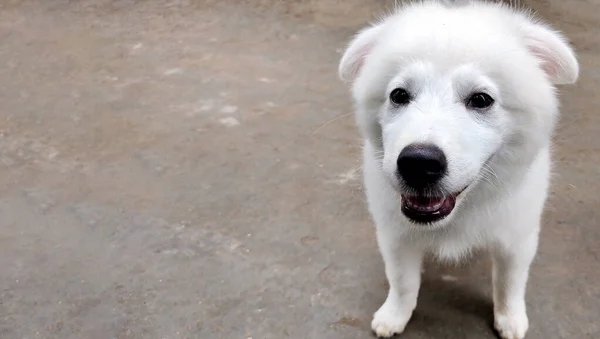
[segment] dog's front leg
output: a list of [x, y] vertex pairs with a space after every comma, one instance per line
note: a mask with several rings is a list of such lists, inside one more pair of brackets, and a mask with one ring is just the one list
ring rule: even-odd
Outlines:
[[387, 299], [375, 314], [372, 323], [372, 329], [378, 337], [389, 337], [403, 332], [416, 306], [421, 279], [422, 253], [413, 247], [395, 239], [384, 232], [378, 231], [378, 241], [385, 265], [385, 270], [389, 285], [389, 289]]
[[529, 326], [528, 319], [526, 312], [525, 297], [529, 268], [537, 250], [538, 237], [537, 233], [532, 235], [523, 242], [513, 243], [509, 246], [499, 246], [495, 247], [492, 253], [493, 261], [493, 290], [495, 327], [502, 339], [520, 339], [524, 338]]

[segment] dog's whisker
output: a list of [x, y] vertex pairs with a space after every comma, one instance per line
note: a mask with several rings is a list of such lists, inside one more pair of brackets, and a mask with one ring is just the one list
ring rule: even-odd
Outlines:
[[506, 193], [510, 195], [512, 195], [512, 194], [504, 182], [489, 165], [485, 164], [482, 168], [482, 179], [493, 186], [496, 190], [502, 190]]
[[349, 116], [353, 115], [353, 113], [349, 113], [337, 117], [327, 122], [320, 126], [311, 133], [313, 135], [317, 133], [320, 130], [328, 125], [341, 119]]

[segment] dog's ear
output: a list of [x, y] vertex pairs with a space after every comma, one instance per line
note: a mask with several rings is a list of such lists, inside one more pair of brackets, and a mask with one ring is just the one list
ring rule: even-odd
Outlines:
[[529, 22], [525, 25], [524, 30], [525, 43], [530, 51], [540, 60], [542, 69], [544, 70], [553, 84], [570, 84], [577, 81], [579, 73], [579, 65], [574, 52], [567, 41], [561, 34], [542, 24]]
[[339, 76], [343, 81], [353, 81], [358, 74], [363, 64], [364, 60], [369, 54], [374, 47], [381, 32], [381, 25], [377, 25], [366, 28], [359, 32], [349, 44], [341, 59], [338, 70]]

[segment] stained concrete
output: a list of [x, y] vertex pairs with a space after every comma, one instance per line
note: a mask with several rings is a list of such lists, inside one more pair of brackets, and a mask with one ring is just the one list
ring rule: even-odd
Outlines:
[[[335, 77], [341, 49], [356, 30], [390, 6], [391, 1], [373, 0], [222, 1], [194, 0], [144, 1], [122, 0], [4, 0], [0, 5], [0, 338], [256, 338], [370, 338], [370, 317], [386, 296], [385, 276], [364, 201], [360, 180], [360, 141], [353, 123], [348, 90]], [[556, 139], [556, 171], [552, 197], [548, 204], [539, 254], [532, 270], [528, 299], [531, 328], [529, 338], [600, 338], [600, 290], [599, 207], [600, 115], [597, 111], [600, 94], [600, 4], [596, 1], [537, 0], [529, 4], [566, 33], [579, 51], [583, 75], [578, 85], [562, 88], [563, 117]], [[418, 308], [403, 338], [493, 338], [488, 261], [485, 255], [462, 267], [427, 266]]]

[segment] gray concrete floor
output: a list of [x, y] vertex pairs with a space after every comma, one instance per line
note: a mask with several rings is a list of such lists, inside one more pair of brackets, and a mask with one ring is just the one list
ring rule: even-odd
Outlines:
[[[0, 338], [319, 338], [370, 338], [370, 317], [385, 297], [385, 276], [361, 189], [359, 138], [352, 120], [348, 91], [336, 78], [337, 60], [348, 37], [390, 3], [382, 0], [212, 0], [144, 1], [122, 0], [3, 0], [0, 11]], [[563, 117], [556, 139], [556, 171], [553, 194], [548, 205], [539, 255], [532, 270], [528, 299], [531, 328], [529, 338], [600, 338], [600, 286], [599, 208], [600, 121], [600, 2], [593, 0], [581, 1], [537, 0], [529, 4], [570, 36], [578, 50], [583, 68], [580, 84], [563, 89]], [[492, 338], [488, 258], [481, 257], [462, 267], [427, 267], [418, 308], [403, 338]]]

